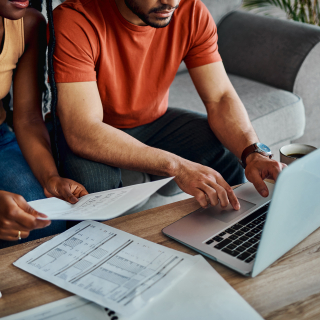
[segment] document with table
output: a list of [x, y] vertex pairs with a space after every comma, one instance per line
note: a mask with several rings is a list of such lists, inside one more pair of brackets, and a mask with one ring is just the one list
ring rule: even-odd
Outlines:
[[222, 320], [228, 320], [232, 319], [243, 320], [262, 320], [261, 316], [234, 290], [224, 280], [200, 255], [194, 258], [197, 262], [176, 284], [153, 300], [149, 302], [146, 306], [130, 316], [124, 316], [78, 296], [74, 296], [51, 303], [23, 312], [3, 318], [3, 320], [41, 320], [45, 319], [56, 320], [85, 320], [89, 319], [102, 320], [169, 320], [192, 320], [196, 319], [207, 320], [217, 319]]
[[151, 319], [212, 319], [215, 315], [222, 319], [240, 319], [253, 320], [261, 318], [223, 279], [206, 261], [202, 256], [192, 256], [164, 247], [103, 224], [92, 221], [84, 221], [79, 224], [38, 247], [15, 262], [14, 265], [36, 276], [78, 295], [74, 297], [68, 298], [21, 313], [5, 318], [9, 320], [54, 319], [61, 320], [90, 319], [85, 314], [95, 314], [94, 319], [115, 319], [115, 311], [118, 319], [146, 320]]
[[36, 210], [47, 215], [49, 220], [106, 220], [114, 218], [124, 213], [140, 203], [149, 197], [159, 189], [173, 179], [173, 177], [172, 177], [156, 181], [134, 185], [126, 187], [89, 194], [80, 198], [76, 204], [71, 204], [57, 198], [50, 198], [39, 200], [29, 202], [30, 206]]
[[93, 221], [84, 221], [40, 246], [27, 254], [13, 264], [26, 271], [50, 282], [64, 289], [104, 306], [112, 309], [124, 315], [132, 314], [141, 308], [151, 299], [168, 288], [189, 270], [195, 263], [194, 259], [190, 256], [148, 241], [100, 223]]

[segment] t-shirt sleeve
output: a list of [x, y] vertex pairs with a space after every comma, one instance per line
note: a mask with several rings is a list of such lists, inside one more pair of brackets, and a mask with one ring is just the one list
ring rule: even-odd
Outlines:
[[55, 79], [57, 83], [70, 82], [77, 82], [96, 81], [95, 62], [97, 58], [98, 47], [98, 40], [95, 32], [86, 18], [72, 8], [66, 7], [62, 5], [54, 10], [54, 27], [56, 39], [56, 42], [54, 54], [54, 65]]
[[193, 14], [192, 33], [191, 35], [192, 39], [190, 47], [184, 59], [184, 61], [188, 69], [189, 69], [216, 62], [222, 61], [221, 57], [218, 51], [218, 39], [217, 28], [215, 23], [210, 13], [204, 4], [200, 1], [196, 1], [194, 10]]

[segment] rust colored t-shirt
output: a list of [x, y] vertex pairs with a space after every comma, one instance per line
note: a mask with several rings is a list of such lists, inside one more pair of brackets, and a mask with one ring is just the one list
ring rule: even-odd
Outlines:
[[114, 0], [68, 0], [54, 10], [54, 21], [56, 37], [56, 47], [54, 57], [55, 80], [60, 83], [73, 82], [97, 81], [104, 112], [104, 122], [117, 128], [130, 128], [153, 122], [166, 112], [168, 105], [169, 87], [173, 81], [180, 64], [184, 60], [188, 69], [215, 62], [221, 61], [217, 45], [217, 28], [208, 10], [200, 0], [181, 0], [179, 8], [175, 12], [169, 25], [164, 28], [153, 28], [149, 26], [139, 26], [129, 23], [120, 13]]

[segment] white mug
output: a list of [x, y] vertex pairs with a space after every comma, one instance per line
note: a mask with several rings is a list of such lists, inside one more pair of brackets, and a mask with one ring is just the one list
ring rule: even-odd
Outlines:
[[308, 154], [317, 149], [315, 147], [303, 144], [290, 144], [280, 148], [280, 162], [284, 163], [288, 165], [294, 161]]

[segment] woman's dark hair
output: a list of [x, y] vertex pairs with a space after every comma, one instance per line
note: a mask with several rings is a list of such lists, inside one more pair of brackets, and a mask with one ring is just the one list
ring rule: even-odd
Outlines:
[[29, 5], [31, 7], [41, 12], [42, 12], [42, 6], [43, 0], [30, 0]]
[[57, 125], [58, 127], [57, 120], [57, 115], [56, 111], [57, 103], [57, 89], [54, 76], [53, 57], [55, 46], [55, 36], [53, 19], [53, 15], [52, 0], [46, 0], [46, 8], [49, 27], [49, 33], [48, 56], [48, 74], [50, 86], [51, 94], [51, 112], [53, 123], [53, 144], [52, 148], [53, 154], [59, 171], [59, 153], [58, 144]]

